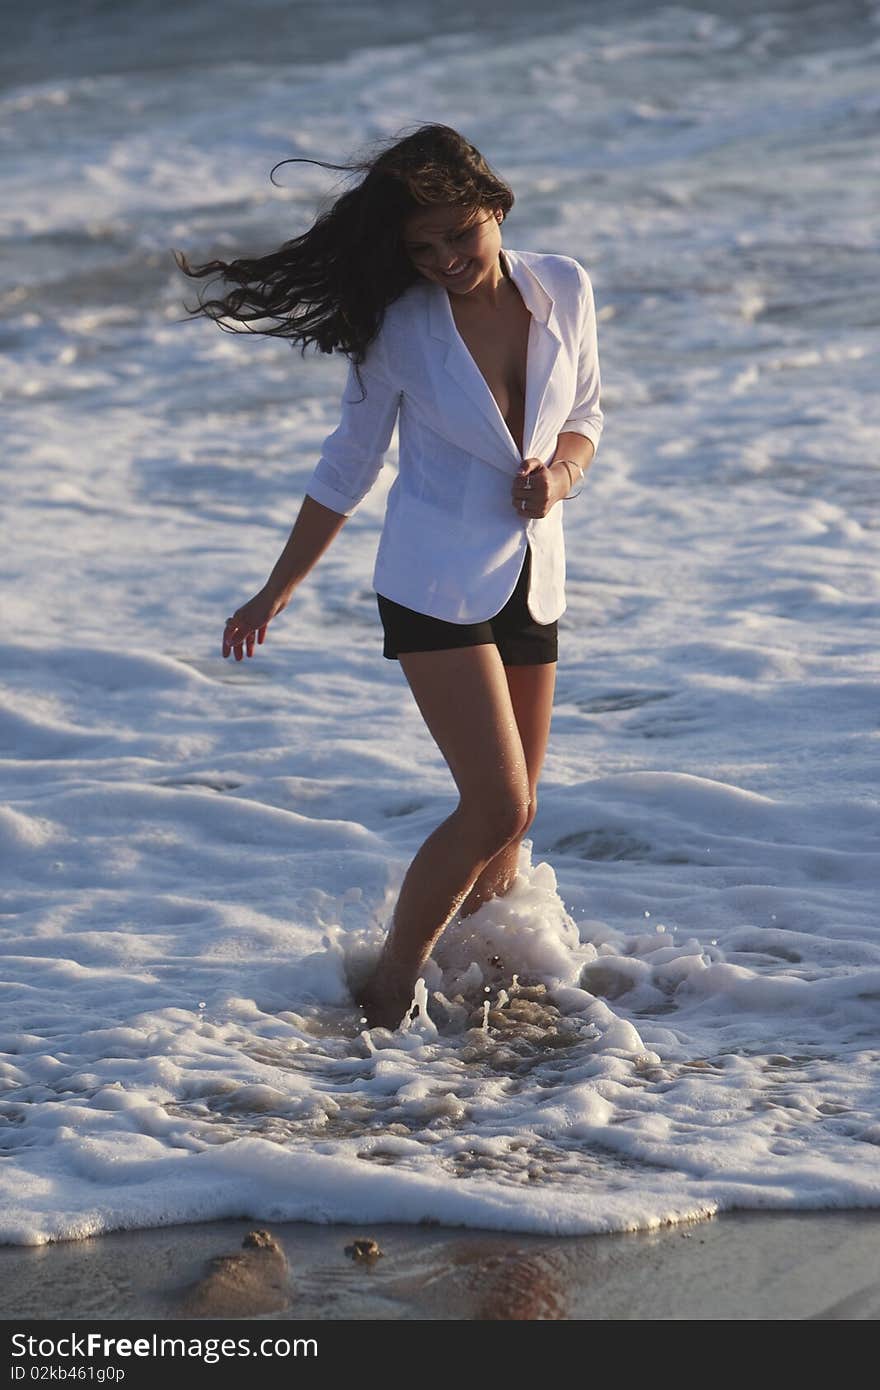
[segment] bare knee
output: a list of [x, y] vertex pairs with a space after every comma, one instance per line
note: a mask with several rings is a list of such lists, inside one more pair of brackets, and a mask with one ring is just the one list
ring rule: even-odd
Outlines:
[[512, 842], [520, 838], [530, 823], [530, 803], [528, 792], [521, 794], [500, 795], [488, 800], [460, 804], [459, 811], [467, 825], [469, 836], [483, 858], [490, 859]]
[[537, 795], [534, 791], [529, 799], [525, 821], [520, 832], [520, 836], [524, 835], [530, 828], [535, 818], [537, 810]]

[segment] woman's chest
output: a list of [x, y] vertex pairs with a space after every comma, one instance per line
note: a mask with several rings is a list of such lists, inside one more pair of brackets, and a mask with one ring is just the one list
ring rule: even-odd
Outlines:
[[514, 289], [503, 305], [489, 315], [453, 307], [453, 317], [460, 337], [495, 401], [518, 448], [522, 451], [527, 373], [528, 349], [531, 315], [519, 294]]

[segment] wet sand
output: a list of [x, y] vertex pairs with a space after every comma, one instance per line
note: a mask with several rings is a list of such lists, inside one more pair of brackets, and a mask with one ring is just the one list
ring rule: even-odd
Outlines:
[[[232, 1221], [114, 1233], [93, 1239], [40, 1247], [0, 1247], [0, 1316], [4, 1319], [177, 1319], [210, 1318], [409, 1320], [871, 1319], [880, 1315], [880, 1211], [794, 1214], [733, 1213], [699, 1223], [644, 1233], [555, 1238], [442, 1228], [389, 1225], [363, 1228]], [[359, 1254], [357, 1238], [373, 1238], [382, 1254]]]

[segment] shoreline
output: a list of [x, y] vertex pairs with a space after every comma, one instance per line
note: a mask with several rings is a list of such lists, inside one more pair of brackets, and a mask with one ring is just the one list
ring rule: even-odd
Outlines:
[[[0, 1248], [0, 1318], [27, 1320], [233, 1318], [339, 1320], [729, 1320], [873, 1319], [880, 1314], [880, 1211], [736, 1212], [656, 1231], [564, 1237], [527, 1236], [462, 1228], [386, 1225], [367, 1227], [231, 1220], [112, 1233], [80, 1241]], [[356, 1259], [345, 1250], [359, 1238], [373, 1238], [383, 1253]], [[242, 1249], [243, 1239], [255, 1229], [271, 1235]]]

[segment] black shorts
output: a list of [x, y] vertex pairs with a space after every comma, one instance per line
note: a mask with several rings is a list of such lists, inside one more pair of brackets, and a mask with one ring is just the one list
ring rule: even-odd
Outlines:
[[393, 660], [403, 653], [450, 649], [492, 643], [497, 645], [503, 664], [508, 666], [549, 664], [557, 661], [558, 645], [557, 623], [539, 624], [531, 616], [526, 603], [531, 561], [531, 551], [528, 545], [518, 581], [510, 598], [497, 615], [482, 622], [467, 624], [452, 623], [419, 613], [378, 594], [377, 600], [384, 631], [383, 656]]

